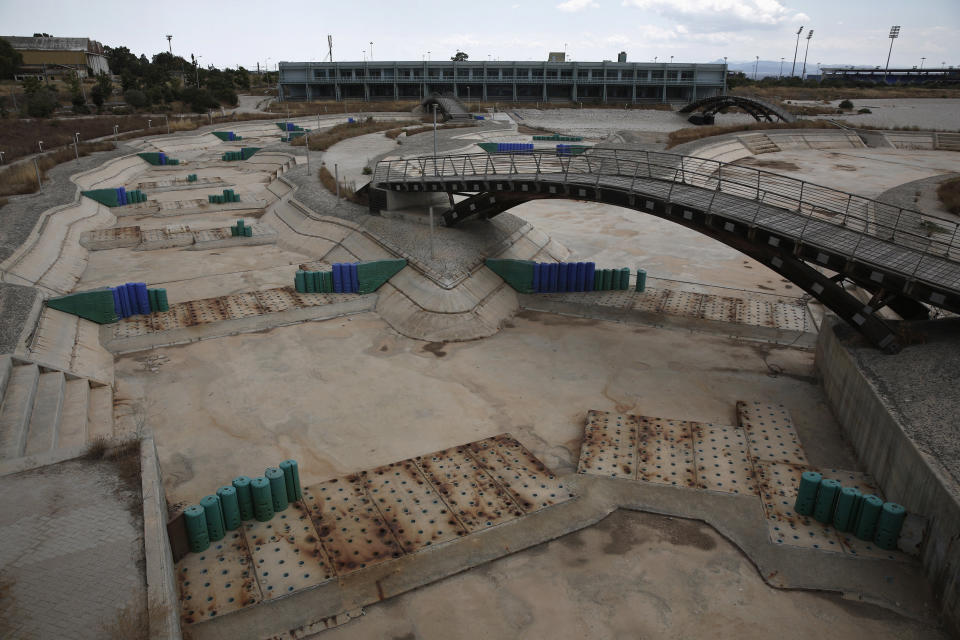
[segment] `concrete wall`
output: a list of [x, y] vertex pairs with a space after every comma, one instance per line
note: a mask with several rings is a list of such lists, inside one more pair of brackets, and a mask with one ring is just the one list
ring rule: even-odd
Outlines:
[[907, 510], [929, 518], [929, 524], [921, 555], [925, 571], [939, 597], [945, 625], [954, 635], [960, 635], [960, 503], [956, 484], [937, 462], [921, 452], [907, 435], [874, 386], [864, 375], [854, 356], [837, 336], [834, 329], [839, 323], [834, 317], [825, 321], [818, 340], [816, 352], [816, 366], [831, 408], [865, 468], [878, 482], [886, 499], [902, 504]]

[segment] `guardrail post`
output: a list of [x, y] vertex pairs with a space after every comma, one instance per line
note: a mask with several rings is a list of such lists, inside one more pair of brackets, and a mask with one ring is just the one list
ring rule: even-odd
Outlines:
[[844, 216], [841, 222], [841, 226], [846, 226], [846, 221], [849, 214], [850, 205], [852, 200], [852, 194], [848, 194], [848, 197], [845, 209]]
[[[805, 183], [804, 181], [801, 181], [801, 187], [799, 196], [798, 207], [798, 211], [802, 213], [803, 195]], [[812, 213], [812, 206], [811, 208], [811, 215]]]
[[650, 160], [649, 151], [647, 150], [645, 151], [646, 159], [646, 163], [648, 171], [648, 177], [652, 179], [652, 170]]

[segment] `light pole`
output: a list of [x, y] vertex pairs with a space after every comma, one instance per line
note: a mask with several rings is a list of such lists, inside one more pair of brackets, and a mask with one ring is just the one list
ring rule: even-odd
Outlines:
[[672, 54], [670, 57], [670, 63], [671, 65], [674, 57]]
[[894, 41], [899, 35], [900, 28], [899, 24], [894, 26], [892, 26], [888, 35], [890, 41], [890, 45], [888, 53], [888, 56], [885, 68], [885, 73], [884, 80], [886, 84], [888, 80], [888, 74], [889, 64], [892, 53], [892, 48]]
[[658, 56], [655, 56], [654, 59], [654, 63], [656, 63], [658, 58]]
[[196, 56], [195, 60], [194, 61], [195, 65], [196, 77], [196, 85], [199, 89], [199, 59], [203, 57], [201, 56]]
[[779, 71], [778, 78], [782, 78], [782, 73], [783, 65], [785, 58], [783, 57], [781, 57], [780, 69]]
[[759, 56], [755, 56], [755, 60], [754, 81], [756, 82], [757, 80], [758, 72]]
[[804, 27], [801, 25], [796, 34], [797, 38], [796, 39], [795, 53], [791, 73], [791, 77], [795, 77], [795, 69], [797, 54], [798, 53], [799, 39], [801, 33]]
[[373, 46], [373, 42], [371, 41], [369, 42], [370, 48], [370, 59], [372, 62], [374, 57]]
[[166, 38], [168, 41], [169, 52], [172, 56], [172, 39], [173, 35], [168, 34], [167, 36], [166, 34]]
[[810, 41], [814, 32], [811, 28], [808, 32], [806, 39], [807, 40], [803, 65], [802, 76], [802, 80], [805, 79], [805, 72]]
[[42, 142], [43, 141], [38, 141], [38, 144], [40, 153], [43, 153]]
[[922, 56], [921, 61], [920, 70], [922, 71], [925, 59], [927, 58], [923, 57]]

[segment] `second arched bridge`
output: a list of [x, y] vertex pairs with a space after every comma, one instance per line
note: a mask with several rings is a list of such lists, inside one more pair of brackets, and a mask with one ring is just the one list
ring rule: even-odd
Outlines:
[[[456, 204], [444, 217], [449, 225], [471, 216], [488, 217], [532, 198], [559, 198], [600, 201], [657, 216], [706, 234], [758, 260], [808, 292], [884, 350], [897, 351], [902, 343], [898, 331], [877, 312], [887, 306], [908, 321], [928, 317], [927, 304], [960, 313], [960, 246], [956, 223], [798, 180], [737, 165], [672, 154], [596, 148], [581, 155], [558, 155], [555, 151], [514, 154], [475, 154], [382, 161], [377, 165], [372, 186], [389, 191], [466, 193], [477, 194]], [[843, 288], [843, 281], [851, 281], [874, 295], [864, 302]]]

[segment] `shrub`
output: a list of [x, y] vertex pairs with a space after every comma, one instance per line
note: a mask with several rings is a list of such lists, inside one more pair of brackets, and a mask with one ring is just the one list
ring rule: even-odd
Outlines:
[[362, 174], [365, 175], [371, 175], [373, 172], [370, 166], [364, 166], [362, 170]]
[[938, 197], [946, 209], [951, 213], [956, 214], [960, 214], [960, 178], [953, 178], [940, 184], [937, 190]]
[[41, 118], [49, 117], [59, 105], [56, 93], [48, 88], [41, 88], [28, 95], [27, 99], [26, 110], [27, 114], [32, 117]]
[[853, 104], [850, 100], [846, 99], [842, 101], [841, 101], [838, 106], [840, 109], [844, 109], [849, 110], [854, 108]]
[[868, 108], [862, 108], [858, 110], [859, 115], [860, 114], [869, 114], [873, 112]]
[[137, 89], [130, 89], [124, 92], [124, 101], [130, 106], [136, 109], [144, 108], [149, 104], [149, 100], [144, 92]]

